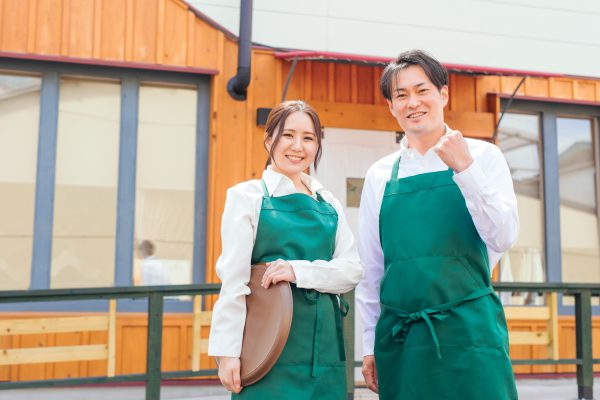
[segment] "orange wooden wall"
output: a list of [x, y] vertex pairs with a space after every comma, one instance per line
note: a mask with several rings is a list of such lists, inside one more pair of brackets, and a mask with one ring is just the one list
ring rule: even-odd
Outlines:
[[[219, 71], [212, 79], [210, 132], [207, 258], [207, 281], [218, 281], [213, 267], [220, 252], [220, 221], [227, 188], [243, 180], [259, 177], [264, 166], [263, 131], [255, 122], [257, 107], [274, 107], [279, 102], [291, 63], [275, 58], [272, 50], [257, 48], [253, 50], [251, 83], [246, 102], [234, 101], [226, 92], [227, 81], [235, 74], [237, 66], [237, 45], [231, 37], [197, 17], [182, 0], [0, 0], [0, 52], [14, 52], [26, 55], [43, 55], [180, 67], [209, 68]], [[305, 99], [319, 110], [325, 127], [383, 130], [398, 129], [379, 93], [378, 84], [381, 67], [306, 61], [297, 64], [286, 99]], [[475, 76], [452, 73], [450, 77], [450, 102], [447, 108], [447, 123], [471, 136], [490, 138], [497, 114], [488, 102], [487, 93], [512, 93], [521, 77]], [[572, 78], [528, 78], [517, 94], [528, 96], [600, 102], [600, 80]], [[120, 314], [117, 373], [133, 373], [143, 371], [145, 364], [145, 318], [136, 314]], [[189, 316], [169, 315], [165, 317], [165, 369], [184, 369], [189, 367], [190, 323]], [[0, 379], [33, 379], [102, 374], [103, 362], [72, 363], [0, 368]], [[2, 339], [17, 347], [42, 344], [92, 343], [103, 338], [92, 334], [41, 335], [20, 339]], [[574, 356], [573, 319], [561, 317], [561, 357]], [[511, 350], [515, 356], [541, 355], [541, 349], [525, 346]], [[527, 330], [543, 328], [534, 322], [508, 323], [516, 328]], [[594, 319], [594, 342], [600, 350], [600, 319]], [[518, 372], [556, 370], [555, 367], [517, 367]], [[561, 371], [572, 367], [562, 366], [557, 369]]]

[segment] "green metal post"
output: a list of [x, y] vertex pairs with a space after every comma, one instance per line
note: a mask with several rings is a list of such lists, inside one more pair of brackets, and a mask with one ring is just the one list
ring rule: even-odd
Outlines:
[[592, 319], [591, 296], [590, 290], [582, 290], [575, 294], [576, 339], [576, 354], [577, 358], [582, 360], [582, 363], [577, 365], [577, 373], [578, 395], [578, 399], [593, 399], [593, 370], [592, 347]]
[[148, 308], [148, 329], [147, 342], [146, 395], [145, 400], [160, 400], [162, 341], [163, 304], [163, 295], [160, 293], [152, 293], [149, 295]]
[[355, 300], [354, 290], [343, 295], [344, 300], [346, 300], [350, 306], [349, 311], [343, 322], [344, 340], [345, 344], [346, 364], [347, 394], [347, 400], [354, 400], [354, 368], [355, 350], [354, 345], [355, 337], [354, 333], [355, 321]]

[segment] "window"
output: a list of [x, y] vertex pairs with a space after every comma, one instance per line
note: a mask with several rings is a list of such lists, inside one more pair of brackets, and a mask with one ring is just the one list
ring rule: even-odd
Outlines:
[[[544, 240], [543, 212], [541, 178], [541, 170], [540, 121], [539, 114], [505, 113], [498, 131], [498, 145], [502, 151], [510, 168], [517, 200], [520, 223], [521, 227], [517, 241], [513, 248], [502, 257], [500, 264], [500, 280], [507, 282], [545, 282], [545, 275], [543, 258]], [[504, 303], [517, 305], [539, 303], [543, 298], [528, 294], [512, 294], [505, 292], [501, 294]]]
[[35, 188], [38, 146], [38, 131], [40, 108], [40, 92], [41, 78], [0, 72], [0, 198], [3, 202], [0, 211], [0, 290], [28, 289], [30, 282], [34, 219]]
[[112, 286], [114, 282], [116, 215], [119, 143], [120, 86], [118, 82], [97, 81], [74, 78], [62, 78], [60, 88], [54, 217], [52, 248], [51, 288], [78, 287], [95, 287]]
[[194, 225], [194, 204], [196, 137], [196, 87], [173, 87], [144, 85], [140, 87], [135, 227], [135, 237], [136, 255], [134, 262], [134, 283], [144, 285], [187, 284], [192, 283], [192, 268]]
[[[501, 260], [500, 280], [535, 282], [539, 281], [596, 283], [600, 282], [600, 244], [597, 200], [598, 196], [598, 126], [600, 111], [598, 107], [584, 105], [545, 103], [522, 100], [515, 100], [509, 111], [504, 116], [498, 131], [498, 143], [510, 167], [517, 197], [521, 226], [521, 231], [516, 246]], [[520, 304], [538, 304], [542, 301], [534, 295], [522, 299], [515, 295], [503, 298], [505, 303]], [[562, 301], [563, 306], [574, 304], [571, 297]]]
[[593, 139], [592, 123], [590, 119], [557, 117], [557, 128], [559, 171], [560, 210], [562, 267], [562, 282], [600, 282], [600, 266], [599, 251], [596, 171], [596, 165], [593, 147]]

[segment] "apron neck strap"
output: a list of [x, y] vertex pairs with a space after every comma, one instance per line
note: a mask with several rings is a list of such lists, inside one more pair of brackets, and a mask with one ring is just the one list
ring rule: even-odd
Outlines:
[[263, 191], [264, 196], [266, 197], [270, 197], [267, 187], [264, 181], [264, 179], [261, 179], [261, 183]]
[[401, 156], [399, 156], [394, 163], [393, 166], [391, 173], [390, 180], [397, 180], [398, 176], [399, 164], [400, 164]]

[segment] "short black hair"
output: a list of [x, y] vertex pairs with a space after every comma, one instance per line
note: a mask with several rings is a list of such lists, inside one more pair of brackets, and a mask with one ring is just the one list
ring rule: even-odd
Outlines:
[[385, 68], [381, 76], [380, 83], [380, 89], [384, 98], [391, 101], [392, 99], [391, 87], [398, 73], [409, 66], [416, 65], [421, 67], [431, 82], [440, 90], [444, 86], [448, 85], [448, 73], [445, 67], [436, 59], [433, 56], [422, 50], [416, 49], [403, 52], [394, 60], [389, 63]]

